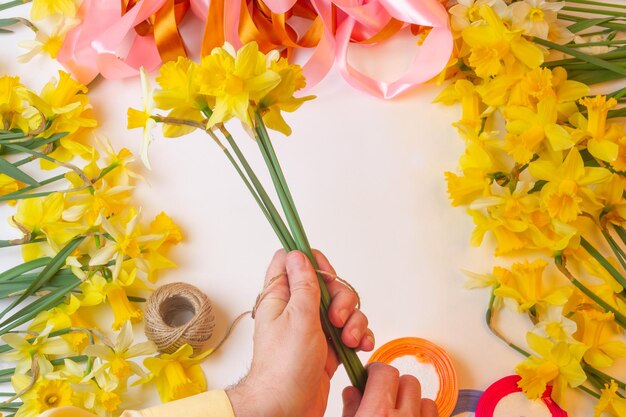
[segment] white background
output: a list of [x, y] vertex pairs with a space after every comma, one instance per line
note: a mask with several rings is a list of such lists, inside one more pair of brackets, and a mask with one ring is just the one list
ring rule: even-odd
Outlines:
[[[388, 102], [351, 88], [334, 69], [312, 92], [319, 97], [286, 118], [295, 132], [288, 139], [273, 133], [274, 144], [312, 244], [326, 253], [340, 275], [358, 289], [377, 341], [377, 347], [395, 338], [410, 336], [426, 338], [446, 349], [452, 358], [462, 389], [484, 389], [497, 379], [512, 374], [521, 357], [490, 333], [483, 321], [489, 292], [464, 290], [462, 269], [488, 273], [496, 263], [507, 265], [507, 261], [494, 259], [491, 244], [477, 250], [468, 244], [473, 222], [463, 209], [450, 207], [443, 172], [455, 169], [464, 145], [451, 124], [460, 117], [460, 109], [431, 103], [442, 87], [430, 84]], [[163, 139], [158, 131], [150, 153], [153, 171], [142, 171], [148, 184], [141, 184], [134, 196], [147, 218], [165, 210], [184, 229], [185, 241], [172, 252], [179, 267], [162, 274], [159, 284], [181, 280], [199, 286], [214, 302], [217, 316], [216, 343], [235, 316], [251, 307], [261, 287], [266, 266], [279, 243], [240, 179], [210, 139], [199, 133], [179, 139]], [[125, 130], [127, 106], [141, 108], [139, 78], [123, 80], [98, 80], [90, 85], [90, 98], [102, 127], [97, 132], [108, 137], [116, 148], [125, 147], [138, 153], [142, 132]], [[252, 351], [252, 320], [245, 319], [221, 350], [203, 362], [210, 390], [235, 383], [247, 371]], [[351, 60], [357, 67], [390, 80], [402, 73], [416, 46], [409, 38], [399, 38], [382, 47], [351, 50]], [[25, 85], [38, 89], [57, 73], [58, 64], [40, 56], [27, 65], [16, 63], [18, 39], [32, 38], [32, 32], [19, 28], [16, 34], [1, 36], [0, 74], [19, 75]], [[327, 416], [341, 416], [341, 388], [349, 383], [341, 368], [332, 384]], [[522, 340], [529, 325], [524, 319], [505, 313], [506, 333], [516, 340]], [[592, 414], [592, 402], [572, 390], [570, 411], [574, 417]], [[260, 174], [264, 169], [256, 143], [240, 134], [238, 141]], [[199, 26], [187, 19], [184, 33], [192, 50], [197, 50]], [[0, 268], [19, 263], [19, 250], [1, 250]], [[141, 405], [157, 404], [159, 398], [151, 391]], [[0, 237], [16, 232], [0, 221]], [[5, 220], [13, 209], [0, 208], [0, 216]], [[364, 362], [370, 354], [360, 354]]]

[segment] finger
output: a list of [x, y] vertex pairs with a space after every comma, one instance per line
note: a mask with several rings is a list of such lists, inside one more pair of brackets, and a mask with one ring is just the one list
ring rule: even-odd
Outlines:
[[289, 300], [290, 293], [286, 277], [281, 275], [286, 275], [286, 269], [285, 264], [287, 255], [284, 250], [280, 250], [275, 253], [266, 273], [264, 289], [260, 295], [257, 307], [255, 319], [261, 322], [268, 320], [272, 320], [279, 316], [284, 310]]
[[375, 340], [374, 335], [371, 329], [368, 328], [365, 335], [362, 339], [360, 345], [359, 343], [358, 349], [362, 350], [363, 351], [368, 352], [373, 350], [375, 346]]
[[363, 397], [361, 401], [360, 410], [364, 415], [374, 415], [381, 410], [395, 409], [399, 380], [399, 373], [397, 369], [383, 363], [374, 362], [367, 367], [368, 377]]
[[333, 276], [322, 274], [325, 280], [327, 288], [332, 299], [329, 309], [329, 316], [331, 323], [337, 327], [343, 327], [350, 316], [357, 306], [358, 297], [353, 291], [333, 277], [336, 273], [334, 269], [323, 253], [313, 249], [313, 253], [321, 271], [325, 271]]
[[437, 407], [434, 401], [430, 399], [421, 399], [420, 417], [438, 417], [439, 415]]
[[421, 398], [421, 386], [418, 380], [414, 376], [408, 375], [402, 375], [400, 379], [397, 397], [397, 409], [401, 411], [402, 415], [419, 416], [420, 414]]
[[319, 322], [320, 294], [320, 289], [316, 274], [308, 258], [301, 251], [292, 251], [287, 254], [285, 266], [287, 273], [290, 293], [291, 293], [287, 308], [292, 309], [301, 315], [301, 319], [315, 319]]
[[354, 417], [359, 409], [359, 405], [361, 400], [361, 395], [358, 389], [354, 387], [349, 386], [344, 389], [342, 393], [343, 406], [343, 410], [342, 417]]
[[342, 340], [345, 345], [351, 348], [355, 348], [359, 346], [364, 338], [367, 334], [368, 319], [361, 311], [355, 310], [349, 318], [345, 326], [342, 330]]

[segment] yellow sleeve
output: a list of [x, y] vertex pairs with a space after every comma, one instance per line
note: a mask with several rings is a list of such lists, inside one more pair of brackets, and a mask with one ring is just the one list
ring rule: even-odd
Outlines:
[[176, 417], [180, 416], [189, 417], [235, 417], [229, 398], [223, 390], [216, 390], [203, 393], [190, 397], [138, 411], [126, 411], [119, 417]]
[[[120, 417], [177, 417], [181, 416], [188, 417], [235, 417], [229, 398], [223, 390], [216, 390], [203, 393], [190, 397], [142, 410], [136, 411], [129, 410], [124, 412]], [[94, 415], [83, 410], [73, 407], [63, 407], [56, 409], [47, 411], [40, 415], [40, 417], [95, 417]]]

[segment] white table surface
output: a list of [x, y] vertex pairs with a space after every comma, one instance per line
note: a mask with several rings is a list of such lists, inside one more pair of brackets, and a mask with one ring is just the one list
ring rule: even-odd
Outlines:
[[[395, 338], [410, 336], [426, 338], [446, 349], [454, 362], [461, 388], [484, 389], [497, 379], [512, 374], [521, 357], [491, 334], [483, 320], [489, 296], [487, 291], [463, 289], [463, 269], [486, 273], [496, 264], [506, 265], [506, 261], [494, 259], [490, 242], [478, 249], [468, 245], [473, 223], [463, 208], [453, 208], [448, 201], [443, 173], [455, 169], [464, 145], [451, 124], [460, 117], [460, 108], [430, 103], [442, 88], [431, 83], [394, 100], [384, 101], [350, 87], [335, 69], [311, 92], [319, 97], [286, 118], [294, 133], [288, 139], [273, 133], [274, 144], [312, 244], [326, 253], [340, 275], [358, 289], [379, 346]], [[140, 184], [134, 196], [147, 218], [165, 210], [184, 230], [185, 241], [171, 252], [179, 268], [162, 273], [159, 284], [181, 280], [196, 285], [213, 299], [217, 316], [216, 342], [236, 315], [251, 308], [262, 285], [265, 269], [279, 242], [247, 191], [220, 151], [200, 132], [180, 139], [163, 139], [158, 131], [150, 153], [153, 171], [142, 171], [149, 184]], [[121, 80], [100, 80], [90, 86], [90, 98], [102, 127], [97, 132], [108, 137], [116, 148], [126, 147], [137, 154], [142, 132], [125, 130], [127, 106], [141, 107], [139, 78]], [[223, 348], [203, 363], [210, 389], [222, 388], [235, 382], [246, 373], [252, 354], [252, 319], [243, 320]], [[59, 64], [39, 56], [29, 64], [17, 64], [15, 57], [24, 52], [16, 46], [18, 40], [32, 38], [32, 32], [19, 27], [15, 34], [1, 36], [0, 74], [19, 75], [25, 85], [38, 89], [56, 73]], [[399, 75], [411, 57], [412, 41], [406, 37], [369, 50], [352, 48], [351, 59], [359, 68], [386, 78]], [[341, 416], [341, 388], [349, 383], [341, 368], [332, 383], [327, 417]], [[529, 324], [516, 314], [504, 312], [505, 334], [522, 341]], [[589, 416], [592, 412], [592, 401], [570, 389], [571, 416]], [[259, 173], [264, 169], [255, 143], [240, 134], [240, 143]], [[19, 250], [1, 249], [0, 270], [19, 263]], [[183, 31], [193, 51], [198, 25], [188, 20]], [[15, 232], [3, 219], [0, 223], [0, 237]], [[156, 391], [147, 392], [144, 405], [157, 404]], [[0, 218], [5, 219], [13, 209], [0, 207]], [[370, 354], [359, 354], [365, 362]], [[0, 17], [16, 15], [5, 11]]]

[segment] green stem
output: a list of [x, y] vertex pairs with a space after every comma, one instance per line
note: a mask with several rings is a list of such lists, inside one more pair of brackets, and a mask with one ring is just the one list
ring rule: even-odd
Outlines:
[[595, 65], [598, 67], [606, 69], [621, 75], [626, 76], [626, 69], [597, 57], [582, 53], [574, 49], [568, 48], [553, 42], [541, 38], [533, 37], [533, 41], [538, 44], [554, 49]]
[[626, 389], [626, 384], [610, 375], [607, 374], [599, 370], [588, 364], [584, 364], [583, 367], [586, 372], [594, 374], [606, 381], [609, 382], [612, 380], [615, 381], [619, 388], [624, 389]]
[[610, 234], [608, 230], [604, 227], [601, 227], [601, 232], [603, 236], [611, 248], [613, 252], [623, 268], [626, 269], [626, 255], [624, 252]]
[[617, 11], [600, 9], [589, 8], [579, 7], [565, 6], [560, 10], [569, 11], [586, 13], [595, 14], [600, 14], [606, 16], [626, 17], [626, 13], [621, 12]]
[[34, 243], [38, 243], [45, 242], [47, 238], [37, 238], [39, 239], [34, 239], [27, 241], [23, 241], [22, 239], [10, 240], [0, 240], [0, 248], [19, 246]]
[[254, 186], [256, 193], [253, 191], [252, 187], [241, 171], [228, 149], [224, 148], [224, 152], [244, 181], [271, 225], [286, 251], [293, 250], [296, 246], [293, 239], [275, 206], [256, 175], [230, 133], [223, 126], [220, 130], [230, 145]]
[[[622, 31], [626, 29], [626, 25], [622, 24], [619, 24], [611, 22], [605, 22], [601, 23], [598, 23], [596, 26], [604, 27], [609, 29], [618, 30]], [[559, 13], [557, 18], [564, 20], [578, 22], [587, 18], [578, 16], [570, 15]]]
[[601, 395], [592, 390], [582, 385], [579, 385], [577, 388], [586, 393], [592, 396], [597, 399], [599, 399]]
[[[594, 247], [588, 242], [585, 238], [581, 237], [581, 245], [595, 260], [599, 262], [602, 267], [623, 287], [626, 288], [626, 280], [608, 260]], [[605, 238], [613, 240], [610, 236], [605, 236]], [[603, 232], [604, 235], [604, 229]]]
[[611, 41], [600, 41], [596, 42], [578, 43], [571, 43], [566, 45], [567, 47], [572, 48], [580, 48], [594, 46], [604, 46], [617, 45], [626, 44], [626, 40], [615, 40]]
[[[258, 145], [273, 181], [282, 206], [295, 239], [297, 248], [306, 254], [315, 269], [319, 269], [294, 206], [293, 201], [288, 195], [288, 189], [280, 165], [274, 164], [270, 155], [273, 151], [269, 142], [269, 137], [261, 119], [257, 114], [257, 125], [256, 133]], [[330, 296], [322, 274], [317, 274], [321, 293], [320, 314], [323, 326], [329, 335], [334, 348], [339, 358], [344, 365], [352, 384], [363, 392], [365, 386], [367, 375], [361, 362], [354, 350], [346, 347], [341, 340], [341, 330], [332, 325], [328, 316], [328, 309], [330, 305]], [[274, 161], [278, 161], [274, 154]]]
[[3, 4], [0, 4], [0, 11], [4, 10], [21, 5], [31, 1], [32, 0], [14, 0]]
[[510, 347], [515, 350], [519, 353], [526, 357], [530, 357], [532, 355], [522, 348], [515, 344], [511, 342], [506, 338], [498, 331], [493, 327], [492, 322], [495, 313], [493, 309], [493, 305], [495, 301], [495, 290], [498, 288], [495, 285], [492, 290], [485, 319], [486, 319], [486, 323], [491, 332]]
[[584, 294], [591, 299], [602, 308], [603, 308], [605, 312], [611, 312], [614, 314], [616, 323], [626, 330], [626, 317], [601, 298], [591, 291], [573, 276], [569, 270], [565, 267], [565, 259], [562, 255], [555, 257], [555, 262], [558, 268], [572, 283], [575, 286]]
[[608, 3], [590, 0], [568, 0], [568, 3], [574, 3], [590, 5], [606, 7], [617, 8], [622, 8], [626, 9], [626, 5], [612, 3]]

